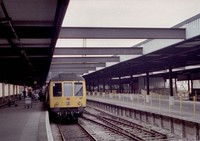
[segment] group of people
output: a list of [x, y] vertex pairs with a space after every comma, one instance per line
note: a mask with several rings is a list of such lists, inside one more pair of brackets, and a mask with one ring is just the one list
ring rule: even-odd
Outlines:
[[43, 101], [44, 98], [42, 97], [44, 97], [43, 94], [42, 90], [37, 91], [39, 90], [33, 90], [33, 92], [30, 88], [28, 91], [29, 92], [24, 91], [21, 93], [20, 98], [21, 100], [23, 96], [24, 100], [26, 97], [30, 97], [32, 100], [37, 101], [38, 100]]

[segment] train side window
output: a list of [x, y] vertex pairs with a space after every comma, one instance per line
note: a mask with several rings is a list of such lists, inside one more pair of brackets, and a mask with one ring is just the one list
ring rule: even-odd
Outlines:
[[83, 96], [83, 84], [81, 83], [75, 82], [74, 85], [75, 96]]
[[62, 95], [62, 84], [60, 83], [54, 83], [53, 86], [53, 96], [56, 97], [61, 97]]
[[73, 96], [72, 82], [64, 82], [64, 96]]

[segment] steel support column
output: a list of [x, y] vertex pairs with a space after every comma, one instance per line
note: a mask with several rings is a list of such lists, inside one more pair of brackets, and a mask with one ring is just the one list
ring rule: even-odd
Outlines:
[[175, 88], [175, 92], [176, 94], [178, 90], [177, 89], [177, 78], [175, 78], [175, 83], [174, 81]]
[[174, 99], [173, 86], [173, 78], [172, 74], [173, 76], [172, 72], [172, 68], [170, 65], [169, 70], [169, 80], [170, 90], [169, 103], [170, 105], [174, 105]]
[[86, 91], [90, 91], [89, 90], [88, 80], [86, 79], [85, 79]]
[[105, 92], [105, 79], [103, 79], [103, 92]]
[[97, 82], [97, 91], [100, 92], [100, 79], [98, 79]]
[[146, 75], [146, 83], [147, 89], [146, 102], [149, 102], [149, 95], [150, 93], [149, 84], [150, 86], [149, 81], [149, 72], [147, 72]]
[[133, 94], [133, 78], [131, 74], [130, 79], [130, 93]]
[[89, 92], [91, 92], [91, 79], [87, 80], [89, 81]]
[[110, 80], [110, 87], [109, 85], [110, 93], [112, 93], [112, 82]]
[[95, 90], [95, 80], [93, 78], [93, 93]]
[[191, 77], [191, 94], [193, 90], [193, 79]]
[[169, 71], [169, 78], [170, 92], [170, 96], [174, 96], [173, 91], [173, 81], [172, 72], [172, 68], [170, 66]]
[[188, 74], [188, 92], [191, 93], [190, 80], [190, 74]]
[[122, 93], [122, 86], [121, 77], [119, 77], [119, 93]]

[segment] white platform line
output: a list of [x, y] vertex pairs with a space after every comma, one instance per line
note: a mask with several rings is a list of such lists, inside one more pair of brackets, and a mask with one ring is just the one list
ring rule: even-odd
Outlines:
[[46, 129], [47, 133], [48, 141], [53, 141], [53, 138], [50, 126], [49, 119], [49, 115], [47, 110], [46, 113], [46, 121], [45, 119], [46, 123], [45, 121], [46, 125]]

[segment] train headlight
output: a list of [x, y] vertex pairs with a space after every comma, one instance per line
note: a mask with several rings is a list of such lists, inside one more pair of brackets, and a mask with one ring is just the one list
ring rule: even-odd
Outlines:
[[59, 107], [59, 102], [56, 102], [54, 105], [54, 107]]
[[81, 104], [80, 100], [77, 104], [77, 105], [82, 106], [82, 102]]

